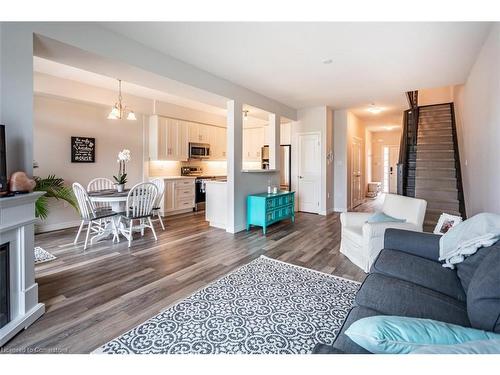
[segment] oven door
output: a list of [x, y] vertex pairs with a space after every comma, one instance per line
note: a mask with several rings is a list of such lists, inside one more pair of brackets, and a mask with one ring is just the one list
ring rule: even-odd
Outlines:
[[189, 146], [189, 157], [193, 159], [200, 159], [209, 158], [210, 154], [210, 146], [207, 144], [202, 144], [190, 143]]

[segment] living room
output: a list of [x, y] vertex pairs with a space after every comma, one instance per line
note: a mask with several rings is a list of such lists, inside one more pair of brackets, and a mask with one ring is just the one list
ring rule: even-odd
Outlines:
[[[137, 354], [164, 354], [154, 361], [172, 361], [170, 354], [182, 354], [199, 364], [190, 354], [234, 354], [236, 360], [255, 362], [243, 354], [259, 354], [263, 364], [290, 365], [289, 356], [261, 356], [265, 354], [303, 354], [294, 371], [329, 361], [357, 362], [349, 354], [423, 354], [419, 356], [399, 356], [410, 364], [432, 365], [436, 354], [500, 354], [498, 321], [500, 314], [499, 271], [500, 208], [495, 188], [500, 182], [491, 167], [498, 158], [500, 24], [461, 17], [453, 22], [66, 22], [23, 22], [14, 14], [13, 22], [0, 22], [1, 60], [0, 235], [0, 345], [2, 353]], [[80, 356], [82, 363], [103, 361], [103, 355]], [[7, 355], [0, 362], [13, 365], [19, 360]], [[383, 46], [365, 38], [391, 41]], [[372, 358], [359, 356], [368, 367]]]

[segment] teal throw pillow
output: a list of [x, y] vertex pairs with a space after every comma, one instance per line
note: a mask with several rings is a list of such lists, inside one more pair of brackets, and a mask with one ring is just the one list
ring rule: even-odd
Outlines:
[[402, 354], [410, 353], [423, 346], [434, 345], [449, 345], [460, 344], [471, 341], [477, 341], [493, 339], [500, 339], [500, 335], [490, 332], [437, 321], [433, 320], [395, 316], [374, 316], [361, 319], [355, 322], [346, 330], [345, 334], [352, 340], [360, 346], [373, 353]]

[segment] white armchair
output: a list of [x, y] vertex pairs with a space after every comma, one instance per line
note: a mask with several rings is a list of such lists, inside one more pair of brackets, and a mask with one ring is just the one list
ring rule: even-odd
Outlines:
[[344, 212], [340, 216], [342, 230], [341, 235], [341, 239], [340, 252], [346, 256], [356, 265], [368, 273], [373, 263], [382, 249], [384, 244], [384, 233], [387, 228], [395, 228], [422, 232], [424, 219], [427, 203], [425, 200], [391, 194], [386, 194], [382, 208], [382, 212], [390, 216], [400, 219], [406, 219], [406, 222], [392, 222], [370, 223], [366, 222], [373, 213], [350, 212]]

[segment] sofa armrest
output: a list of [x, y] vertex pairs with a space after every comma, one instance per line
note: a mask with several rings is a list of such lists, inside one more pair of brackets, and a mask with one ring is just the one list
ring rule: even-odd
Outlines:
[[407, 231], [418, 231], [419, 229], [415, 224], [404, 222], [405, 223], [397, 222], [380, 222], [376, 223], [365, 223], [363, 226], [363, 235], [365, 239], [380, 237], [384, 237], [386, 230], [393, 228], [401, 229]]
[[340, 214], [340, 219], [342, 226], [350, 226], [361, 227], [365, 224], [369, 217], [371, 217], [374, 213], [355, 212], [344, 212]]
[[396, 229], [387, 229], [385, 233], [384, 242], [384, 248], [395, 250], [418, 256], [438, 262], [439, 260], [439, 241], [441, 236], [435, 234]]

